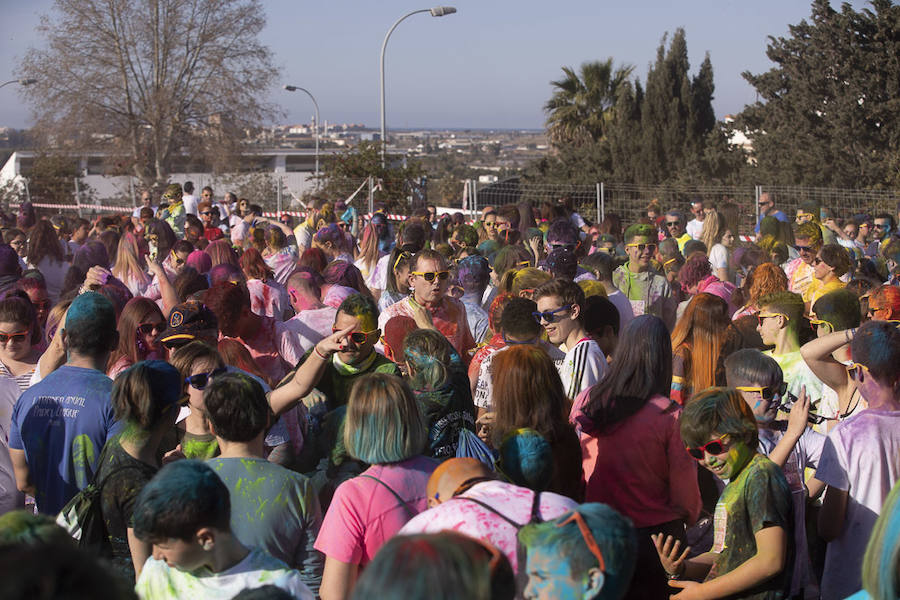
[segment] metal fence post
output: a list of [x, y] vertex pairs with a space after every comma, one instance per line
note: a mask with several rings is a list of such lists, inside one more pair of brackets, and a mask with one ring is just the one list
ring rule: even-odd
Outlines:
[[478, 217], [478, 206], [477, 185], [477, 181], [474, 179], [472, 179], [472, 202], [474, 210], [475, 216], [476, 221]]
[[368, 178], [368, 212], [371, 216], [374, 212], [374, 177], [370, 175]]
[[80, 192], [79, 188], [78, 177], [73, 177], [75, 191], [74, 196], [75, 202], [77, 209], [78, 216], [82, 217], [81, 205], [80, 200]]
[[596, 222], [598, 223], [603, 220], [602, 214], [601, 199], [601, 183], [596, 183], [596, 216], [597, 214]]
[[[755, 205], [756, 223], [759, 223], [760, 211], [759, 202], [761, 194], [761, 186], [756, 184], [755, 189]], [[755, 230], [756, 224], [755, 226], [755, 222], [752, 229], [752, 233], [755, 234]]]
[[280, 176], [277, 180], [276, 205], [276, 212], [281, 214], [283, 203], [283, 192], [282, 188], [283, 184], [283, 180]]
[[606, 183], [602, 182], [599, 184], [600, 188], [600, 205], [601, 223], [605, 218], [605, 184]]

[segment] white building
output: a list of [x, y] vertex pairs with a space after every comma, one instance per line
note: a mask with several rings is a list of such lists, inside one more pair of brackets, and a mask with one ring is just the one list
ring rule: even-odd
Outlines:
[[[269, 173], [281, 180], [286, 190], [285, 198], [299, 198], [306, 192], [314, 189], [315, 149], [260, 148], [243, 153], [247, 171]], [[92, 200], [99, 204], [132, 205], [137, 195], [136, 191], [140, 184], [136, 177], [124, 175], [111, 175], [107, 163], [107, 155], [102, 152], [85, 152], [72, 157], [77, 161], [81, 184], [86, 184], [91, 191]], [[0, 170], [0, 190], [10, 184], [17, 187], [23, 200], [27, 194], [26, 182], [34, 163], [36, 152], [27, 149], [13, 153]], [[227, 191], [225, 182], [233, 179], [241, 174], [225, 175], [186, 170], [169, 175], [169, 182], [182, 183], [191, 180], [198, 191], [209, 184], [216, 191], [218, 196]], [[320, 165], [325, 156], [335, 154], [334, 150], [320, 150]], [[185, 166], [189, 162], [185, 156]]]

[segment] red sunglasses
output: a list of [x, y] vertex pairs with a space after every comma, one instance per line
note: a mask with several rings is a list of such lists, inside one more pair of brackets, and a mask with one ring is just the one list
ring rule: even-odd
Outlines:
[[703, 453], [707, 452], [712, 455], [720, 455], [726, 451], [725, 441], [729, 434], [726, 434], [717, 439], [708, 442], [702, 446], [694, 448], [686, 448], [687, 452], [694, 458], [699, 461], [704, 459], [705, 454]]
[[[365, 343], [368, 339], [370, 335], [378, 333], [378, 330], [366, 332], [356, 331], [350, 333], [349, 337], [354, 343], [359, 344]], [[332, 332], [337, 333], [340, 329], [332, 327]]]

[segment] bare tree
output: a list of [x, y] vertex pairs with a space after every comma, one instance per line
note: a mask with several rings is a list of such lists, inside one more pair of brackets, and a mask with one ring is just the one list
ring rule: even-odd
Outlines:
[[102, 148], [114, 156], [119, 173], [137, 175], [144, 185], [161, 185], [178, 161], [207, 166], [218, 173], [228, 166], [258, 125], [276, 114], [275, 107], [262, 100], [278, 74], [270, 50], [257, 39], [266, 22], [259, 0], [57, 0], [50, 15], [44, 15], [39, 29], [46, 41], [44, 48], [31, 48], [18, 69], [39, 82], [22, 90], [33, 107], [36, 133], [58, 148]]

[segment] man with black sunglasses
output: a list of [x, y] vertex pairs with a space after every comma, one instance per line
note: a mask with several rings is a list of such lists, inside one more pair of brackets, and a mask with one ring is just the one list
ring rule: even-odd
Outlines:
[[675, 240], [678, 244], [678, 249], [683, 252], [685, 244], [693, 238], [690, 234], [686, 233], [686, 225], [684, 215], [679, 210], [673, 209], [667, 212], [665, 216], [665, 224], [667, 236]]
[[392, 317], [401, 316], [430, 320], [434, 328], [443, 334], [453, 346], [467, 366], [471, 358], [469, 352], [476, 344], [469, 327], [466, 310], [463, 303], [447, 294], [450, 285], [449, 268], [446, 257], [433, 250], [426, 249], [418, 253], [413, 259], [410, 274], [411, 295], [407, 298], [388, 306], [381, 314], [378, 320], [379, 328], [383, 329], [386, 322]]
[[795, 247], [799, 254], [798, 258], [793, 259], [785, 265], [784, 271], [788, 278], [789, 290], [802, 296], [804, 301], [808, 303], [812, 300], [813, 284], [815, 277], [815, 270], [814, 266], [815, 260], [823, 244], [821, 229], [815, 222], [810, 221], [797, 226], [795, 234]]
[[755, 233], [759, 234], [761, 221], [767, 216], [771, 216], [782, 222], [786, 223], [790, 221], [785, 213], [775, 208], [776, 197], [774, 193], [769, 192], [765, 192], [760, 195], [758, 202], [758, 211], [759, 217], [755, 229]]
[[677, 303], [667, 278], [652, 267], [651, 260], [657, 250], [657, 240], [655, 228], [645, 224], [634, 224], [626, 229], [624, 237], [629, 261], [615, 270], [613, 274], [613, 283], [631, 302], [634, 316], [649, 314], [660, 317], [671, 330], [675, 326]]

